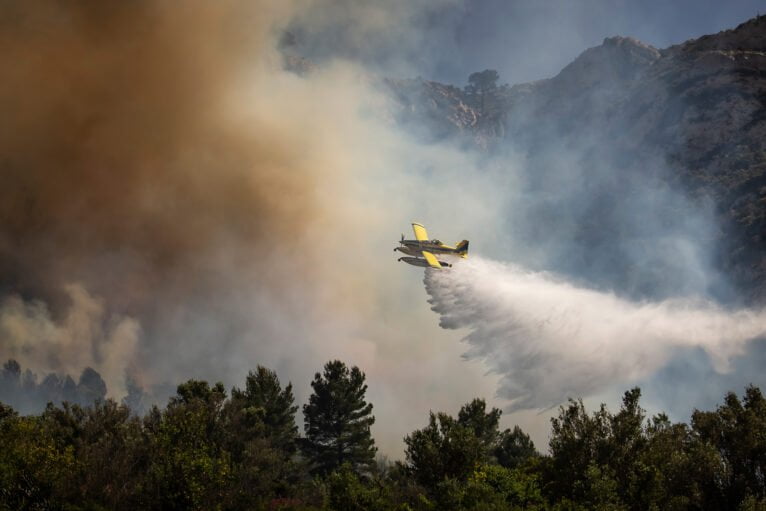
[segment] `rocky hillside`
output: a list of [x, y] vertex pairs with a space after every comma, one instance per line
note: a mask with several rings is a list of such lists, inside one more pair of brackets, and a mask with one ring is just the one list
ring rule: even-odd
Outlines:
[[[760, 301], [766, 298], [766, 16], [760, 16], [729, 30], [660, 50], [632, 38], [613, 37], [586, 51], [553, 78], [518, 85], [496, 87], [482, 109], [468, 90], [421, 80], [387, 82], [401, 106], [399, 117], [403, 123], [428, 125], [434, 138], [454, 137], [491, 154], [511, 148], [528, 156], [531, 187], [550, 179], [554, 161], [563, 157], [585, 170], [577, 191], [605, 198], [583, 212], [567, 206], [537, 205], [534, 213], [556, 217], [537, 233], [527, 230], [529, 243], [544, 243], [547, 236], [556, 235], [556, 225], [565, 221], [581, 226], [573, 238], [579, 245], [574, 254], [583, 261], [593, 261], [592, 275], [599, 275], [599, 251], [615, 238], [643, 226], [614, 221], [624, 203], [607, 198], [616, 194], [629, 198], [634, 187], [653, 181], [680, 191], [695, 205], [710, 209], [716, 227], [705, 244], [715, 248], [711, 264], [724, 274], [738, 294]], [[627, 245], [612, 256], [629, 258], [634, 250]], [[571, 250], [555, 265], [566, 272]], [[672, 210], [659, 223], [673, 223]], [[619, 278], [630, 280], [627, 266]]]

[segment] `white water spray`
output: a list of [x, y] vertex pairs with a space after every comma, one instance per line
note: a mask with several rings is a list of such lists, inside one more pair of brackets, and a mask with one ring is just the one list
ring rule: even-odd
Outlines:
[[616, 383], [632, 383], [648, 376], [667, 364], [676, 349], [684, 347], [700, 347], [708, 354], [716, 371], [727, 372], [731, 358], [743, 354], [748, 342], [766, 334], [766, 310], [727, 310], [711, 302], [699, 299], [675, 299], [658, 302], [632, 302], [612, 294], [579, 287], [546, 273], [528, 271], [520, 267], [471, 256], [453, 267], [451, 271], [427, 271], [424, 280], [433, 310], [440, 315], [440, 327], [452, 329], [466, 328], [469, 332], [464, 339], [470, 346], [465, 357], [484, 359], [491, 369], [502, 376], [498, 395], [511, 401], [510, 409], [539, 409], [557, 405], [570, 397], [585, 397]]

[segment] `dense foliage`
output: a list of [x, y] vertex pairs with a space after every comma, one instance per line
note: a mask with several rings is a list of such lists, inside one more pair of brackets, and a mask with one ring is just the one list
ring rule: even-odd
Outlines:
[[[332, 360], [314, 377], [313, 392], [304, 408], [306, 438], [301, 438], [294, 418], [297, 411], [290, 383], [283, 387], [274, 371], [259, 366], [247, 376], [244, 389], [232, 388], [230, 398], [222, 385], [192, 379], [180, 385], [163, 410], [155, 407], [140, 417], [127, 406], [98, 396], [92, 405], [73, 403], [51, 404], [40, 414], [23, 416], [6, 404], [0, 404], [0, 509], [132, 509], [379, 510], [383, 511], [450, 510], [585, 510], [703, 509], [766, 510], [766, 400], [758, 388], [748, 386], [742, 399], [730, 392], [715, 411], [694, 411], [689, 424], [673, 423], [662, 413], [648, 419], [639, 404], [640, 390], [626, 391], [620, 410], [613, 414], [604, 405], [590, 414], [581, 401], [569, 401], [553, 420], [548, 455], [539, 455], [530, 439], [520, 428], [499, 430], [500, 411], [477, 398], [463, 406], [456, 415], [430, 412], [425, 426], [405, 437], [405, 461], [374, 463], [375, 446], [370, 433], [372, 405], [365, 400], [365, 376], [359, 369]], [[16, 364], [9, 364], [7, 374], [19, 374]]]

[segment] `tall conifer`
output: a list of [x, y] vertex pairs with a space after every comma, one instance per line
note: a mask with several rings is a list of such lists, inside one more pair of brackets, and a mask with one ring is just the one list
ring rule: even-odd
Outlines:
[[370, 433], [370, 427], [375, 421], [371, 413], [373, 406], [365, 401], [366, 386], [365, 381], [365, 374], [355, 366], [350, 369], [341, 361], [329, 361], [325, 366], [323, 374], [316, 373], [312, 383], [313, 393], [304, 408], [305, 432], [306, 436], [305, 451], [314, 466], [314, 472], [323, 474], [331, 472], [345, 463], [350, 464], [356, 471], [364, 471], [373, 465], [376, 448]]
[[247, 427], [249, 435], [255, 434], [255, 429], [264, 429], [259, 435], [268, 439], [273, 447], [280, 449], [288, 453], [293, 453], [296, 448], [296, 442], [298, 435], [298, 429], [295, 423], [295, 414], [298, 408], [294, 403], [294, 399], [291, 382], [283, 389], [275, 372], [259, 365], [255, 372], [249, 372], [246, 379], [245, 389], [241, 390], [237, 388], [232, 389], [232, 406], [241, 412], [241, 425]]

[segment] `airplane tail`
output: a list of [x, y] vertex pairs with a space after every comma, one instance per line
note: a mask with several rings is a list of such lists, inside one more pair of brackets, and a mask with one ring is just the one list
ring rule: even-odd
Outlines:
[[456, 245], [456, 253], [462, 257], [467, 259], [467, 255], [469, 246], [469, 242], [468, 240], [464, 240], [462, 241]]

